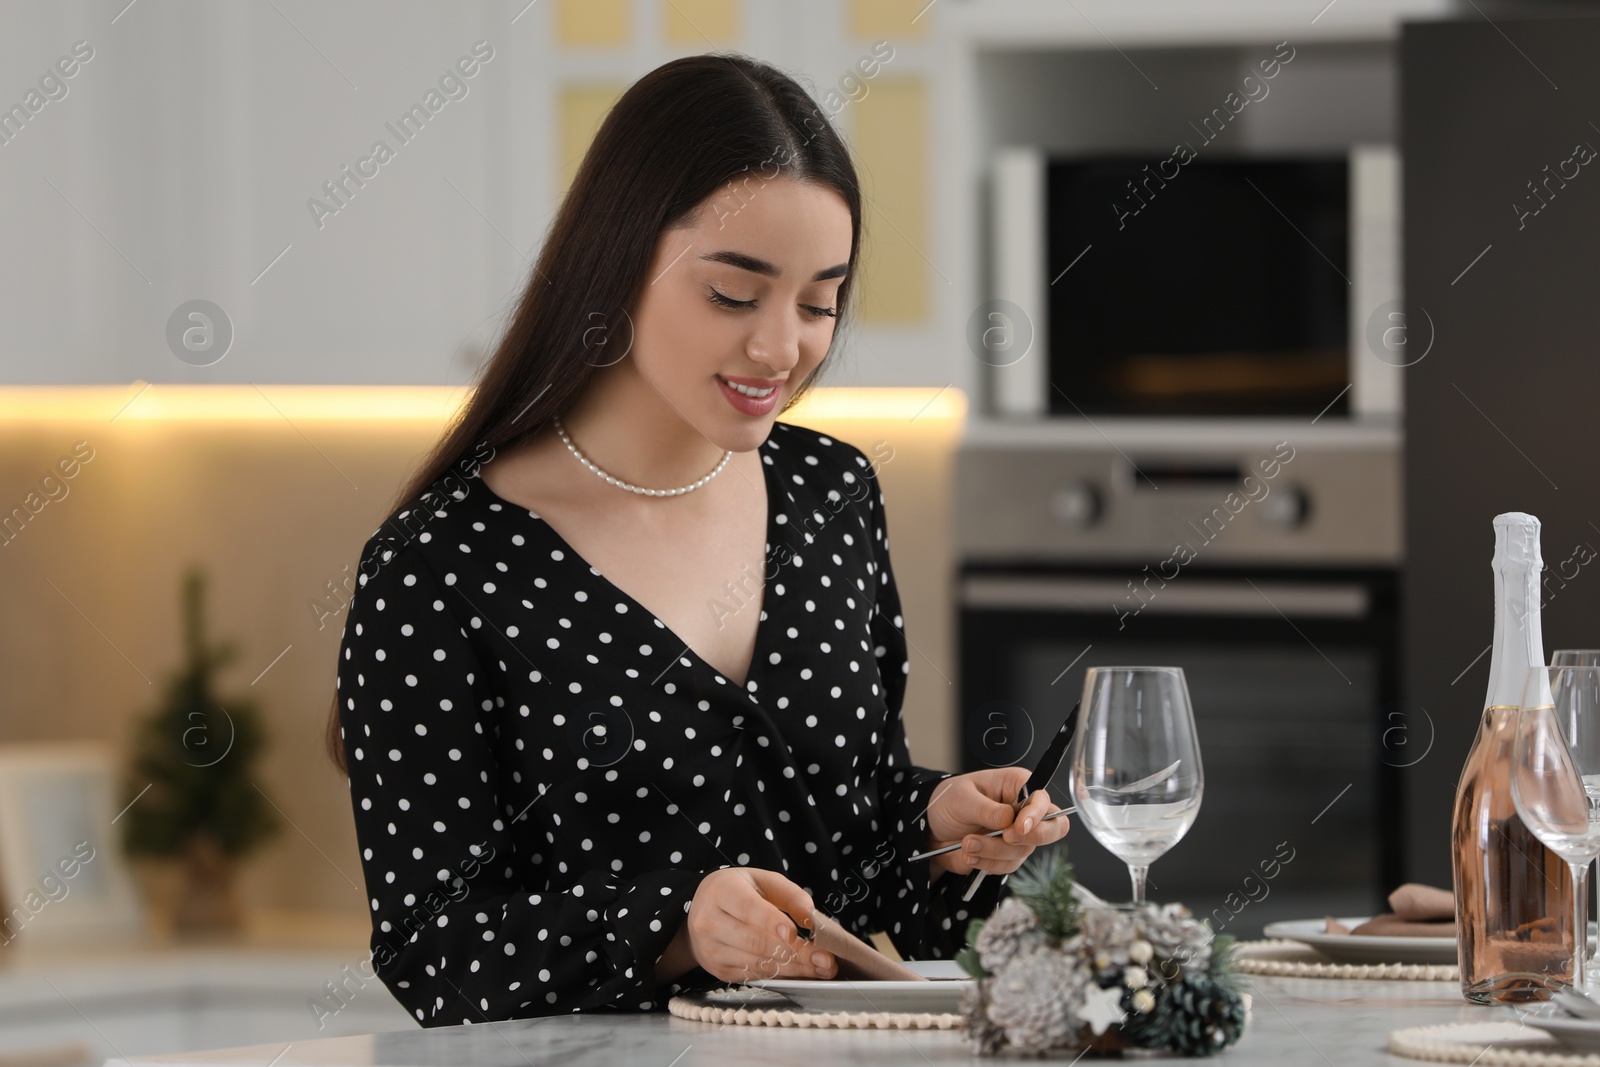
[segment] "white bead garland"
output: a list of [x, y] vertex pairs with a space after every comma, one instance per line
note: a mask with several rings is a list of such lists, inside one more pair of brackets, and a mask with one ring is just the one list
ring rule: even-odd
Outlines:
[[695, 482], [683, 487], [671, 489], [652, 489], [635, 486], [616, 478], [600, 468], [579, 450], [566, 432], [558, 417], [553, 417], [552, 422], [556, 431], [567, 448], [584, 466], [607, 482], [619, 488], [641, 495], [656, 497], [666, 497], [682, 495], [701, 487], [722, 471], [732, 457], [732, 450], [726, 451], [717, 465], [707, 474]]

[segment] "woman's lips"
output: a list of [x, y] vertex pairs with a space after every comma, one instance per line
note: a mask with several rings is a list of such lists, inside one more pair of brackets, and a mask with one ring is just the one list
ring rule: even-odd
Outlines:
[[[723, 395], [736, 410], [750, 416], [760, 416], [770, 413], [776, 405], [782, 390], [782, 380], [768, 380], [741, 378], [729, 378], [717, 374], [716, 379]], [[764, 396], [754, 396], [739, 390], [736, 385], [752, 391], [771, 390]]]

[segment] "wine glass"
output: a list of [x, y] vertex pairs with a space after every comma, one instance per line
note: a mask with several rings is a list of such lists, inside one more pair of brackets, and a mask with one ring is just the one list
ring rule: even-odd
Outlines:
[[1129, 867], [1134, 905], [1144, 903], [1146, 877], [1150, 864], [1181, 840], [1197, 816], [1203, 790], [1203, 774], [1189, 695], [1183, 670], [1176, 667], [1091, 667], [1086, 673], [1078, 730], [1073, 745], [1071, 787], [1080, 818], [1094, 837]]
[[1510, 790], [1517, 812], [1536, 837], [1569, 865], [1573, 882], [1574, 988], [1587, 993], [1585, 909], [1588, 866], [1600, 853], [1600, 667], [1572, 666], [1534, 667], [1528, 671], [1513, 746]]
[[[1555, 651], [1552, 655], [1551, 666], [1578, 666], [1595, 667], [1600, 666], [1600, 649], [1566, 649]], [[1593, 884], [1592, 878], [1590, 884], [1591, 890], [1581, 893], [1580, 898], [1583, 902], [1587, 916]], [[1582, 928], [1587, 943], [1588, 929], [1587, 920]], [[1592, 968], [1595, 961], [1591, 958], [1590, 963]], [[1572, 737], [1569, 733], [1569, 744]]]

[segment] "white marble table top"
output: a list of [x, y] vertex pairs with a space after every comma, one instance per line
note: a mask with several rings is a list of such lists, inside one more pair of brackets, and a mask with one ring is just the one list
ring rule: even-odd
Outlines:
[[[527, 1067], [638, 1064], [650, 1067], [692, 1067], [697, 1064], [815, 1065], [872, 1064], [887, 1067], [926, 1067], [937, 1064], [1007, 1061], [974, 1061], [965, 1036], [958, 1031], [820, 1030], [697, 1023], [660, 1013], [575, 1015], [417, 1030], [311, 1041], [108, 1061], [107, 1067], [364, 1067], [427, 1067], [468, 1064], [478, 1067]], [[1296, 1065], [1416, 1064], [1386, 1053], [1389, 1032], [1412, 1026], [1516, 1020], [1513, 1010], [1470, 1005], [1462, 999], [1457, 982], [1358, 981], [1240, 976], [1240, 987], [1253, 996], [1252, 1020], [1243, 1039], [1214, 1062], [1236, 1065]], [[1140, 1057], [1147, 1062], [1166, 1062], [1166, 1057]]]

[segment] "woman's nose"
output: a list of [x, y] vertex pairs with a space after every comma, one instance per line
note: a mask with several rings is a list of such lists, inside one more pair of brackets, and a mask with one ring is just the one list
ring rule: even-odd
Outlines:
[[747, 343], [747, 352], [750, 357], [776, 373], [786, 373], [798, 364], [800, 356], [800, 336], [799, 325], [790, 314], [776, 313], [768, 316], [763, 316]]

